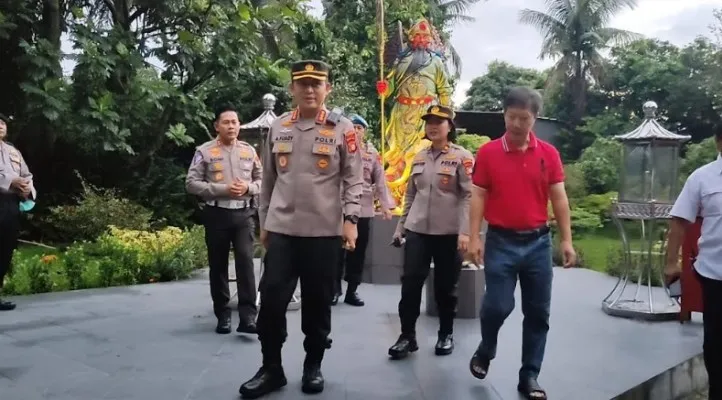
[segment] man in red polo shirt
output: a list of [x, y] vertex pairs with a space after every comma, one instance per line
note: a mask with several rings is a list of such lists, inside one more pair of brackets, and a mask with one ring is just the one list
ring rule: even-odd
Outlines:
[[[561, 238], [560, 245], [565, 267], [573, 266], [577, 258], [572, 245], [569, 204], [564, 185], [564, 173], [559, 153], [552, 145], [537, 138], [531, 130], [542, 106], [541, 96], [534, 90], [521, 87], [510, 90], [503, 104], [506, 132], [502, 137], [487, 144], [478, 151], [472, 179], [473, 191], [470, 209], [470, 240], [469, 251], [485, 266], [486, 289], [480, 314], [482, 340], [470, 363], [471, 374], [480, 379], [484, 379], [496, 352], [498, 331], [515, 306], [514, 292], [518, 280], [521, 288], [523, 321], [522, 366], [519, 373], [518, 389], [527, 399], [547, 399], [546, 394], [537, 381], [544, 354], [549, 321], [553, 273], [552, 266], [552, 248], [548, 221], [547, 204], [551, 200]], [[479, 234], [483, 218], [489, 223], [483, 252]]]

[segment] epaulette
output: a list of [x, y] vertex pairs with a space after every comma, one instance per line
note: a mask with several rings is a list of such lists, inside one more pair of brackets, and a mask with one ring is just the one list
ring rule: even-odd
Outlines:
[[325, 122], [327, 124], [336, 126], [337, 125], [345, 118], [343, 114], [343, 109], [336, 107], [335, 107], [326, 115]]

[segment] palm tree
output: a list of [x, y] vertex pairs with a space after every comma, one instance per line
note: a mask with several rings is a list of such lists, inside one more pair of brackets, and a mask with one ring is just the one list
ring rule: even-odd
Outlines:
[[572, 96], [574, 107], [570, 121], [576, 125], [580, 122], [586, 109], [586, 97], [589, 81], [598, 82], [604, 78], [605, 60], [600, 52], [612, 46], [623, 44], [642, 37], [638, 34], [608, 26], [612, 18], [625, 8], [633, 9], [637, 4], [637, 0], [546, 0], [546, 12], [525, 9], [520, 12], [520, 22], [534, 27], [544, 36], [539, 59], [558, 58], [548, 84], [561, 82]]

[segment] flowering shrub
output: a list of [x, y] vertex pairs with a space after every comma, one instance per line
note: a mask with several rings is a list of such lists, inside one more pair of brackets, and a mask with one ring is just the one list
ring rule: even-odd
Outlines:
[[206, 267], [207, 261], [203, 228], [199, 226], [187, 230], [171, 227], [158, 231], [149, 231], [122, 229], [112, 226], [93, 242], [84, 241], [74, 243], [61, 253], [45, 253], [25, 254], [21, 251], [16, 251], [11, 272], [6, 281], [3, 293], [15, 295], [147, 283], [176, 280], [188, 278], [195, 269]]

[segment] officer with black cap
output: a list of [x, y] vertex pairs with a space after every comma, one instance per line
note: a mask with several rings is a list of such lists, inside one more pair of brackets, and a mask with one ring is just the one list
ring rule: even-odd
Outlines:
[[454, 111], [447, 107], [433, 105], [422, 118], [425, 122], [426, 139], [431, 140], [431, 145], [417, 154], [413, 162], [411, 173], [407, 186], [403, 211], [392, 241], [399, 244], [405, 236], [401, 297], [398, 307], [401, 324], [401, 335], [388, 352], [393, 359], [403, 358], [418, 349], [416, 338], [415, 325], [420, 313], [422, 289], [429, 273], [432, 260], [434, 264], [434, 294], [438, 310], [440, 326], [435, 351], [435, 355], [447, 355], [452, 353], [454, 347], [453, 336], [453, 324], [456, 312], [458, 282], [462, 265], [462, 256], [468, 248], [469, 236], [469, 211], [471, 195], [471, 176], [474, 160], [472, 154], [461, 146], [452, 143], [455, 137]]
[[[20, 229], [20, 218], [21, 210], [29, 210], [34, 204], [36, 193], [33, 183], [33, 177], [19, 151], [5, 140], [7, 136], [9, 120], [5, 115], [0, 114], [0, 288], [2, 288], [4, 278], [11, 265], [13, 253], [17, 246]], [[0, 311], [7, 311], [15, 309], [15, 304], [0, 299]]]
[[267, 251], [264, 272], [260, 284], [261, 299], [257, 325], [264, 363], [256, 375], [240, 387], [243, 398], [259, 398], [288, 384], [281, 363], [281, 350], [287, 335], [285, 312], [300, 278], [302, 294], [302, 330], [305, 335], [304, 346], [306, 357], [303, 365], [302, 392], [319, 394], [325, 387], [320, 368], [325, 351], [330, 348], [331, 308], [338, 259], [342, 245], [349, 249], [355, 248], [363, 182], [361, 151], [353, 125], [338, 109], [327, 111], [325, 100], [331, 88], [329, 80], [330, 67], [322, 61], [309, 60], [293, 63], [291, 71], [292, 81], [289, 88], [297, 108], [279, 117], [272, 124], [262, 154], [263, 173], [260, 197], [259, 216], [261, 227], [261, 240]]

